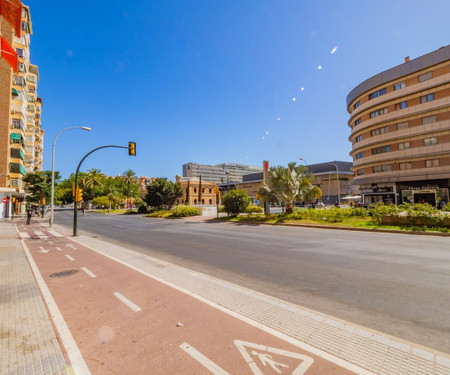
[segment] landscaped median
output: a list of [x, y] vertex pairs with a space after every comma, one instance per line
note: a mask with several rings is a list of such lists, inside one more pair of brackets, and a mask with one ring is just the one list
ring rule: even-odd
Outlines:
[[403, 205], [391, 205], [377, 204], [372, 206], [368, 209], [364, 208], [333, 208], [310, 209], [298, 208], [291, 214], [282, 213], [278, 214], [263, 215], [259, 214], [241, 214], [237, 216], [229, 216], [216, 219], [221, 221], [242, 222], [276, 224], [307, 225], [333, 227], [340, 228], [357, 228], [425, 232], [450, 233], [450, 212], [445, 210], [450, 208], [449, 204], [442, 210], [437, 210], [427, 204]]

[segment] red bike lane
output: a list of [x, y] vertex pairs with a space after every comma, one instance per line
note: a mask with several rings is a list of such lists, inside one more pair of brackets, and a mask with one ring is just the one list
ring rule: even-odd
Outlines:
[[[258, 375], [275, 374], [355, 374], [336, 363], [303, 349], [283, 339], [167, 285], [119, 263], [65, 237], [55, 237], [35, 224], [31, 227], [18, 223], [19, 233], [29, 232], [30, 239], [23, 239], [57, 305], [88, 367], [92, 374], [248, 374]], [[33, 230], [49, 238], [32, 236]]]

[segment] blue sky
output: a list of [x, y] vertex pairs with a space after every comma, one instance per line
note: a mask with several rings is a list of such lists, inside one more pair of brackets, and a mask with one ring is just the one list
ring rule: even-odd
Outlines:
[[45, 130], [44, 169], [51, 170], [51, 146], [56, 133], [69, 126], [90, 126], [94, 131], [69, 130], [60, 136], [56, 144], [56, 168], [66, 177], [75, 170], [82, 157], [93, 148], [108, 144], [127, 145], [128, 140], [137, 141], [137, 157], [129, 157], [126, 150], [114, 149], [99, 150], [83, 163], [82, 172], [95, 167], [110, 175], [116, 175], [129, 168], [141, 176], [174, 178], [186, 161], [207, 164], [227, 162], [262, 166], [262, 160], [269, 160], [271, 165], [284, 165], [301, 157], [310, 164], [335, 160], [351, 161], [346, 97], [352, 88], [373, 75], [402, 63], [406, 55], [415, 58], [449, 44], [450, 28], [450, 0], [313, 1], [275, 0], [183, 0], [83, 1], [29, 0], [34, 33], [31, 45], [31, 59], [40, 69], [39, 95], [43, 98], [42, 126]]

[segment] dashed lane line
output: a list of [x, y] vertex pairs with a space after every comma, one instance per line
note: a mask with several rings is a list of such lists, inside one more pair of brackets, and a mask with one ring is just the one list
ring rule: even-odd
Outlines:
[[113, 292], [114, 296], [119, 299], [119, 300], [125, 304], [134, 311], [137, 312], [141, 311], [142, 309], [127, 298], [120, 293], [118, 292]]
[[63, 250], [59, 247], [55, 247], [56, 250], [61, 251]]
[[224, 370], [212, 361], [197, 350], [187, 343], [185, 341], [184, 343], [179, 346], [179, 347], [194, 359], [215, 375], [230, 375], [229, 373]]
[[92, 278], [96, 278], [96, 275], [90, 271], [90, 270], [85, 267], [80, 268]]
[[66, 254], [66, 256], [65, 254], [66, 258], [70, 260], [71, 261], [75, 261], [75, 259], [69, 255]]

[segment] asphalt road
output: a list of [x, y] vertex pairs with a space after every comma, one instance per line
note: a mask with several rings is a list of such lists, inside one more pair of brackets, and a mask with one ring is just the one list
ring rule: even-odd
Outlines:
[[[79, 216], [79, 233], [87, 232], [104, 240], [124, 245], [131, 249], [271, 295], [275, 297], [436, 349], [450, 354], [450, 238], [402, 234], [376, 233], [308, 228], [277, 227], [264, 225], [217, 223], [145, 218], [140, 215], [113, 215], [109, 216], [89, 213], [87, 217]], [[73, 213], [69, 211], [55, 212], [55, 223], [71, 226]]]

